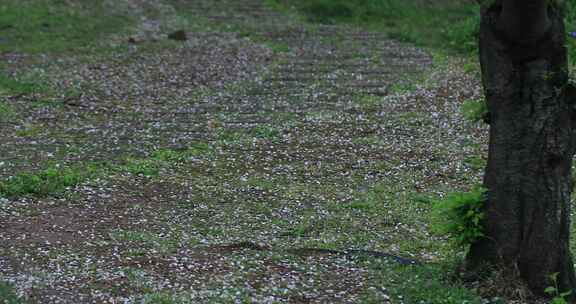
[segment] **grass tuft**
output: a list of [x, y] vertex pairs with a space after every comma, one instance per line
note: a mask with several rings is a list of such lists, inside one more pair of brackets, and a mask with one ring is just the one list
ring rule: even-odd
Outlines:
[[10, 284], [3, 282], [0, 281], [0, 303], [5, 304], [18, 304], [23, 303], [16, 294], [13, 288]]
[[463, 116], [469, 121], [474, 123], [483, 120], [488, 114], [488, 109], [487, 104], [485, 100], [469, 100], [462, 103], [461, 109]]
[[4, 180], [0, 180], [0, 196], [5, 197], [15, 197], [29, 195], [34, 195], [39, 197], [43, 197], [64, 192], [67, 188], [75, 186], [82, 182], [86, 179], [94, 172], [94, 168], [90, 167], [84, 168], [62, 168], [54, 166], [37, 172], [23, 172]]

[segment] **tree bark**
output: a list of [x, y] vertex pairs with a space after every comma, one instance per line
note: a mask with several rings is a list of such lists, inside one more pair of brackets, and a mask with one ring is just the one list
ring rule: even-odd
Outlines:
[[564, 27], [561, 9], [552, 5], [547, 0], [500, 0], [482, 8], [480, 35], [480, 56], [483, 84], [489, 111], [490, 133], [488, 161], [483, 184], [488, 190], [485, 208], [485, 237], [471, 245], [467, 258], [468, 269], [473, 271], [482, 265], [492, 265], [519, 276], [535, 294], [542, 295], [545, 288], [553, 285], [548, 276], [559, 272], [558, 281], [561, 291], [575, 290], [576, 280], [569, 245], [570, 211], [570, 199], [572, 188], [571, 164], [575, 147], [575, 114], [571, 87], [568, 83], [568, 74], [564, 35]]

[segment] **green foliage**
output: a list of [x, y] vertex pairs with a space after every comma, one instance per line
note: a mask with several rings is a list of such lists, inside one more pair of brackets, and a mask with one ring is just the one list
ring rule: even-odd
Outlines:
[[23, 172], [4, 180], [0, 180], [0, 196], [9, 197], [14, 197], [32, 194], [41, 197], [47, 196], [65, 191], [67, 187], [72, 187], [80, 183], [90, 176], [94, 172], [94, 168], [62, 168], [54, 166], [35, 173], [27, 172]]
[[455, 23], [453, 26], [448, 27], [443, 30], [444, 38], [447, 42], [450, 49], [453, 49], [461, 53], [470, 54], [474, 54], [478, 48], [478, 42], [480, 30], [480, 15], [473, 15]]
[[469, 192], [461, 192], [448, 194], [446, 198], [435, 203], [434, 208], [435, 221], [434, 228], [438, 233], [451, 235], [459, 245], [466, 246], [483, 237], [483, 222], [484, 216], [482, 209], [485, 199], [486, 189], [476, 186]]
[[40, 1], [18, 0], [3, 0], [0, 4], [0, 36], [3, 40], [0, 44], [0, 52], [27, 52], [31, 53], [46, 52], [59, 52], [85, 46], [97, 41], [100, 36], [118, 31], [129, 23], [128, 18], [105, 13], [102, 1], [66, 1], [50, 0]]
[[23, 302], [18, 298], [18, 297], [14, 291], [12, 286], [10, 284], [3, 282], [0, 281], [0, 303], [5, 304], [19, 304]]
[[468, 121], [473, 122], [478, 122], [484, 119], [488, 114], [488, 110], [487, 103], [483, 100], [467, 100], [462, 104], [461, 109], [463, 115]]
[[544, 290], [545, 293], [552, 297], [553, 297], [550, 303], [553, 304], [568, 304], [568, 302], [567, 297], [571, 295], [572, 291], [570, 291], [560, 292], [558, 284], [558, 277], [559, 273], [558, 272], [551, 274], [549, 277], [553, 285], [548, 287]]

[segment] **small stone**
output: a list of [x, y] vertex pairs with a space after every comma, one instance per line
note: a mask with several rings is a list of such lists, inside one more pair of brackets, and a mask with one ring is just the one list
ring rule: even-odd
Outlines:
[[169, 34], [168, 33], [168, 38], [173, 40], [180, 41], [185, 41], [188, 39], [185, 31], [183, 30], [178, 30]]

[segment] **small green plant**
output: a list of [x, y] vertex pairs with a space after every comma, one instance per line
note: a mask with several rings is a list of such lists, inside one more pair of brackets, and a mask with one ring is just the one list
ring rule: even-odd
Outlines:
[[464, 160], [464, 164], [468, 167], [474, 170], [480, 170], [486, 167], [486, 160], [481, 157], [477, 156], [469, 156], [471, 157], [466, 157]]
[[559, 274], [560, 273], [556, 272], [552, 274], [549, 277], [553, 285], [548, 287], [544, 290], [545, 293], [552, 297], [553, 297], [550, 303], [553, 304], [568, 304], [568, 302], [567, 298], [572, 292], [570, 291], [560, 292], [558, 282], [558, 276]]
[[18, 298], [13, 288], [10, 284], [3, 282], [0, 281], [0, 303], [7, 304], [19, 304], [23, 302]]
[[257, 138], [269, 140], [273, 140], [277, 139], [280, 135], [280, 133], [278, 129], [271, 126], [264, 125], [260, 125], [255, 127], [252, 131], [253, 136]]
[[477, 122], [483, 120], [488, 114], [488, 110], [487, 103], [483, 100], [467, 100], [462, 104], [461, 109], [463, 115], [468, 121], [473, 122]]
[[435, 223], [434, 228], [438, 233], [447, 234], [456, 240], [457, 244], [464, 246], [468, 245], [483, 237], [483, 223], [484, 215], [482, 208], [485, 201], [486, 189], [479, 186], [474, 186], [470, 192], [464, 192], [450, 193], [443, 200], [437, 201], [434, 205]]
[[395, 83], [391, 85], [388, 89], [388, 91], [392, 94], [401, 94], [408, 93], [415, 90], [417, 88], [416, 87], [415, 83], [403, 82], [401, 83]]
[[30, 194], [42, 197], [62, 192], [67, 188], [72, 187], [80, 183], [90, 176], [94, 169], [90, 168], [67, 168], [51, 167], [35, 173], [23, 172], [5, 180], [0, 181], [0, 196], [9, 197], [15, 197]]
[[124, 170], [134, 175], [140, 175], [148, 177], [157, 176], [160, 171], [160, 165], [154, 159], [150, 160], [146, 159], [140, 160], [142, 159], [128, 159], [128, 163], [123, 167]]
[[313, 211], [308, 211], [302, 216], [301, 221], [288, 230], [286, 234], [287, 235], [294, 237], [301, 237], [301, 238], [309, 236], [313, 232], [315, 227]]
[[474, 74], [478, 72], [479, 70], [479, 68], [476, 62], [467, 62], [469, 63], [465, 63], [462, 67], [465, 73], [468, 74]]
[[269, 43], [265, 43], [273, 52], [277, 54], [288, 53], [291, 51], [291, 47], [289, 45], [280, 43], [275, 43], [267, 42]]

